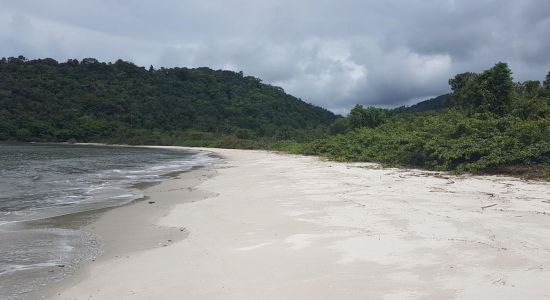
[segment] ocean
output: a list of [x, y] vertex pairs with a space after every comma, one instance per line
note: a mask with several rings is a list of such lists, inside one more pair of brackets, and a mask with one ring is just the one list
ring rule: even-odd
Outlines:
[[[143, 192], [138, 188], [138, 184], [158, 182], [172, 174], [188, 171], [195, 167], [213, 164], [218, 159], [203, 152], [194, 152], [174, 149], [114, 146], [10, 143], [0, 143], [0, 299], [18, 299], [31, 290], [63, 278], [81, 262], [95, 257], [99, 251], [99, 246], [94, 236], [78, 229], [96, 210], [127, 204], [143, 197]], [[72, 223], [60, 226], [59, 217], [72, 216]]]

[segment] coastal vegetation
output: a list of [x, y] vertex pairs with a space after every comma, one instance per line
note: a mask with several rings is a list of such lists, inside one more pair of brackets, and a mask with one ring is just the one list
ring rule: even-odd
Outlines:
[[103, 63], [91, 58], [60, 63], [52, 59], [29, 60], [19, 57], [0, 60], [0, 140], [39, 141], [58, 142], [65, 141], [149, 144], [271, 149], [310, 155], [318, 155], [340, 161], [371, 161], [392, 165], [420, 167], [433, 170], [479, 173], [507, 173], [550, 178], [550, 72], [543, 83], [536, 81], [514, 82], [508, 64], [500, 63], [481, 73], [462, 73], [449, 80], [451, 93], [410, 106], [391, 109], [357, 106], [345, 117], [337, 116], [326, 110], [304, 102], [286, 93], [280, 88], [261, 83], [259, 79], [235, 72], [197, 68], [146, 69], [121, 60], [114, 63]]
[[327, 110], [307, 103], [287, 94], [280, 88], [263, 83], [259, 79], [236, 72], [198, 68], [147, 69], [122, 60], [111, 63], [99, 62], [91, 57], [80, 61], [72, 59], [62, 63], [49, 59], [28, 60], [21, 56], [0, 59], [0, 140], [105, 142], [139, 144], [172, 144], [181, 143], [219, 145], [254, 144], [257, 139], [273, 140], [286, 139], [304, 140], [304, 135], [315, 136], [336, 119], [335, 115]]
[[459, 74], [449, 81], [452, 91], [450, 95], [439, 99], [440, 104], [432, 105], [437, 109], [420, 112], [412, 111], [402, 108], [390, 110], [368, 107], [356, 106], [346, 118], [336, 120], [331, 127], [332, 135], [305, 143], [281, 142], [275, 147], [287, 150], [291, 152], [325, 156], [338, 161], [373, 161], [393, 165], [422, 167], [433, 170], [479, 173], [507, 173], [550, 178], [550, 72], [542, 85], [539, 81], [513, 82], [511, 71], [505, 63], [498, 63], [492, 68], [481, 73], [469, 73]]

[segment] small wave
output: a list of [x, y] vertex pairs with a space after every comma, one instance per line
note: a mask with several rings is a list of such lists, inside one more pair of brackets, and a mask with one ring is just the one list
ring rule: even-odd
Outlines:
[[42, 262], [44, 263], [27, 264], [29, 265], [14, 264], [3, 267], [0, 270], [0, 275], [3, 275], [20, 271], [42, 268], [52, 267], [60, 265], [59, 263], [53, 262]]
[[131, 194], [125, 194], [121, 195], [112, 197], [113, 198], [127, 198], [134, 197], [137, 195]]
[[[158, 182], [166, 175], [176, 172], [183, 172], [188, 171], [194, 167], [208, 165], [219, 159], [204, 152], [193, 153], [170, 150], [143, 154], [139, 153], [130, 155], [126, 153], [119, 153], [113, 156], [112, 149], [98, 157], [92, 148], [86, 150], [94, 153], [93, 159], [88, 159], [84, 156], [73, 157], [53, 162], [41, 162], [41, 166], [51, 166], [52, 173], [40, 174], [40, 180], [28, 185], [28, 188], [13, 188], [15, 195], [5, 199], [5, 205], [15, 212], [11, 215], [1, 214], [0, 218], [1, 222], [17, 221], [44, 218], [99, 208], [123, 205], [143, 196], [143, 194], [134, 190], [133, 185], [142, 182]], [[62, 173], [80, 167], [87, 170], [97, 169], [95, 172], [83, 172], [77, 175]], [[26, 201], [15, 201], [16, 197], [22, 198]], [[21, 173], [26, 173], [28, 178], [28, 173], [22, 169]], [[115, 151], [127, 151], [120, 148]], [[115, 167], [110, 170], [109, 166]], [[59, 211], [60, 206], [64, 208]]]

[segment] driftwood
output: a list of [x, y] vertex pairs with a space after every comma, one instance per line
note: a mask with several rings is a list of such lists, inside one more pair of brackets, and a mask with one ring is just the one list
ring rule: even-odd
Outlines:
[[495, 204], [485, 205], [487, 206], [483, 206], [480, 208], [484, 209], [498, 205], [497, 203], [493, 203]]

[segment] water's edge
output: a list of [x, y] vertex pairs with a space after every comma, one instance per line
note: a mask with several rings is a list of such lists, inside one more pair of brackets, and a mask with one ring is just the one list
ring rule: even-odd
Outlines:
[[[30, 297], [39, 292], [50, 288], [65, 281], [70, 278], [87, 264], [103, 257], [105, 253], [105, 245], [103, 237], [93, 230], [95, 223], [108, 213], [117, 210], [123, 210], [146, 202], [148, 196], [144, 196], [116, 205], [96, 208], [80, 211], [66, 213], [59, 215], [31, 220], [23, 220], [0, 224], [1, 235], [7, 240], [15, 241], [13, 248], [24, 247], [26, 242], [30, 241], [34, 243], [39, 242], [47, 246], [52, 240], [61, 238], [66, 243], [62, 243], [63, 251], [52, 251], [57, 257], [53, 257], [52, 261], [60, 261], [45, 264], [29, 265], [22, 265], [20, 269], [14, 269], [14, 276], [8, 276], [10, 272], [4, 273], [2, 285], [18, 292], [9, 295], [2, 294], [0, 298], [11, 299], [18, 299]], [[217, 162], [201, 162], [201, 165], [195, 165], [186, 170], [174, 171], [161, 175], [160, 181], [143, 181], [132, 184], [128, 188], [141, 190], [144, 194], [146, 190], [170, 180], [181, 177], [185, 174], [185, 178], [193, 178], [209, 172], [209, 165]], [[210, 152], [181, 147], [181, 150], [203, 153], [212, 158], [219, 159], [221, 158]], [[123, 147], [143, 147], [141, 146], [133, 146], [119, 145]], [[120, 146], [118, 145], [98, 145], [102, 146]], [[21, 270], [29, 270], [24, 272], [16, 272]], [[172, 239], [179, 239], [177, 236]]]
[[[164, 247], [184, 239], [189, 235], [185, 228], [176, 228], [155, 226], [153, 232], [145, 232], [151, 230], [151, 224], [154, 224], [165, 215], [176, 205], [203, 200], [212, 196], [214, 194], [192, 188], [204, 181], [216, 175], [215, 166], [202, 166], [177, 174], [157, 184], [144, 188], [145, 192], [152, 190], [175, 179], [186, 187], [181, 193], [182, 197], [176, 200], [161, 201], [155, 196], [151, 197], [147, 196], [137, 201], [121, 206], [103, 209], [97, 212], [95, 216], [87, 225], [83, 226], [81, 230], [93, 235], [98, 243], [99, 251], [96, 256], [85, 261], [80, 262], [76, 265], [59, 280], [51, 281], [46, 285], [40, 286], [25, 294], [25, 299], [44, 299], [56, 298], [59, 292], [71, 287], [88, 276], [88, 270], [96, 263], [118, 259], [123, 259], [140, 252], [159, 247]], [[138, 231], [140, 237], [136, 243], [135, 236], [129, 238], [119, 238], [129, 236]], [[122, 218], [128, 221], [118, 226], [117, 220]], [[148, 204], [154, 200], [155, 204]]]

